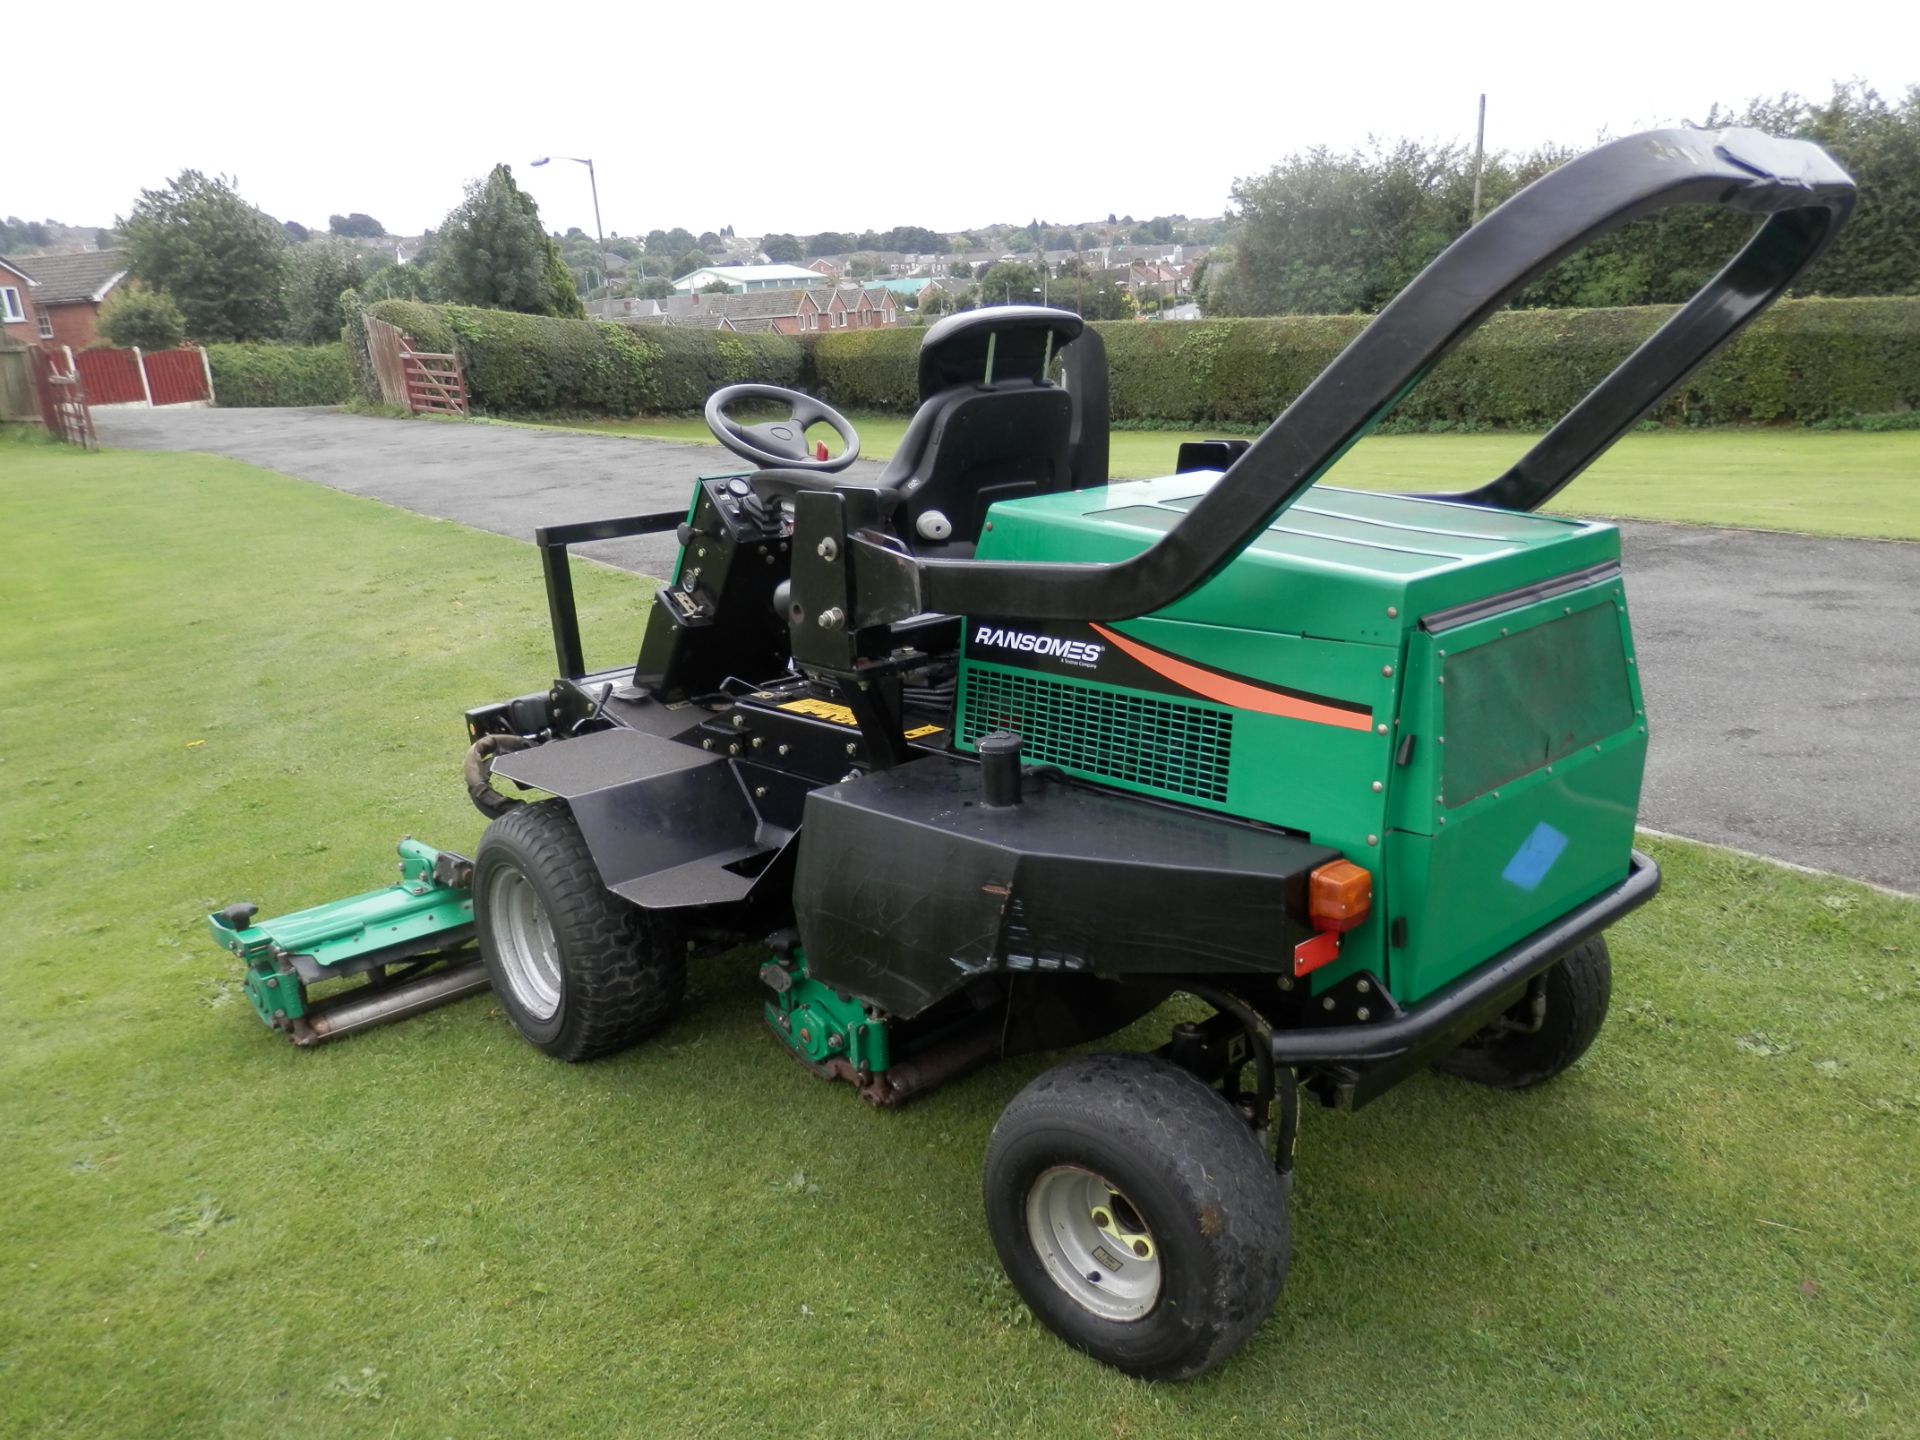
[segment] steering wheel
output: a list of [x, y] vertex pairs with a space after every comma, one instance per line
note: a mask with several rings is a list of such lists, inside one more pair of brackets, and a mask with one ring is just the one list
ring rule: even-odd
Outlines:
[[[766, 384], [735, 384], [713, 392], [704, 409], [704, 420], [719, 443], [731, 452], [762, 467], [794, 469], [828, 473], [840, 472], [858, 458], [861, 442], [851, 422], [834, 409], [799, 391]], [[788, 418], [750, 426], [740, 425], [725, 413], [737, 402], [748, 399], [785, 402], [789, 410]], [[806, 441], [806, 429], [817, 421], [831, 425], [845, 446], [841, 454], [828, 459], [815, 459]]]

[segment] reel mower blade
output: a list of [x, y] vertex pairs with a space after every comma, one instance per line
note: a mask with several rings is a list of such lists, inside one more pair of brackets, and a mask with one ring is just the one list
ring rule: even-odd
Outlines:
[[[257, 906], [236, 904], [207, 917], [212, 939], [245, 966], [244, 990], [257, 1016], [271, 1028], [286, 1032], [294, 1043], [305, 1048], [394, 1019], [405, 1018], [489, 987], [483, 965], [468, 947], [474, 934], [470, 860], [407, 838], [398, 845], [400, 879], [391, 886], [256, 923]], [[363, 975], [365, 983], [317, 998], [310, 996], [311, 985]]]

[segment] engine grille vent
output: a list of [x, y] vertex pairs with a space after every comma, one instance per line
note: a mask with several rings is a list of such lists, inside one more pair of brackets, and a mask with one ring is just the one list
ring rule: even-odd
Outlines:
[[964, 670], [960, 739], [969, 745], [996, 729], [1016, 730], [1024, 739], [1024, 754], [1032, 761], [1178, 795], [1221, 803], [1227, 799], [1233, 715], [1220, 708], [1083, 687], [1045, 677], [969, 664]]

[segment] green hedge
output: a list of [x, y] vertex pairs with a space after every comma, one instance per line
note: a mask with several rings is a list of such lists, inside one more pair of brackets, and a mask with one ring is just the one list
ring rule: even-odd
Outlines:
[[[1774, 307], [1655, 411], [1656, 418], [1677, 423], [1815, 422], [1839, 416], [1920, 410], [1920, 297], [1785, 301]], [[1103, 322], [1097, 326], [1109, 350], [1115, 423], [1259, 427], [1277, 415], [1367, 323], [1367, 316], [1339, 316], [1175, 322]], [[1388, 428], [1412, 430], [1499, 428], [1538, 429], [1553, 422], [1672, 313], [1670, 306], [1617, 309], [1508, 311], [1496, 316], [1442, 363], [1395, 409]], [[916, 400], [915, 359], [920, 330], [819, 335], [810, 342], [813, 379], [823, 396], [850, 409], [910, 410]]]
[[558, 319], [501, 311], [387, 299], [367, 307], [365, 313], [401, 328], [422, 351], [457, 352], [461, 358], [473, 408], [484, 413], [519, 415], [603, 415], [666, 414], [699, 411], [712, 391], [727, 384], [751, 381], [797, 387], [805, 383], [805, 357], [799, 342], [790, 336], [631, 326], [585, 320]]
[[914, 327], [821, 333], [807, 337], [810, 364], [809, 389], [830, 403], [849, 409], [870, 409], [907, 412], [918, 406], [918, 353], [924, 328]]
[[290, 346], [263, 344], [217, 344], [206, 347], [216, 404], [222, 407], [300, 406], [337, 405], [349, 398], [354, 385], [346, 346], [336, 343], [317, 346]]
[[[672, 414], [698, 411], [714, 388], [751, 380], [812, 390], [842, 408], [905, 412], [916, 405], [920, 327], [791, 336], [633, 326], [388, 300], [365, 311], [405, 330], [422, 349], [461, 353], [475, 409], [498, 414]], [[1920, 410], [1920, 297], [1787, 301], [1776, 306], [1654, 413], [1673, 423], [1814, 423], [1847, 416]], [[1182, 322], [1102, 322], [1112, 370], [1113, 418], [1117, 424], [1252, 428], [1277, 415], [1368, 322], [1361, 315]], [[1511, 311], [1497, 315], [1401, 402], [1386, 426], [1397, 430], [1539, 429], [1553, 422], [1672, 313], [1668, 307]]]

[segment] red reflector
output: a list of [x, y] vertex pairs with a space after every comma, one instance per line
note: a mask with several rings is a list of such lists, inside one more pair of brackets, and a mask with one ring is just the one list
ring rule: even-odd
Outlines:
[[1294, 951], [1294, 973], [1296, 977], [1303, 976], [1336, 960], [1339, 955], [1339, 934], [1335, 932], [1320, 932], [1310, 939], [1297, 944]]
[[816, 441], [816, 459], [819, 461], [826, 461], [829, 457], [828, 450], [824, 442]]

